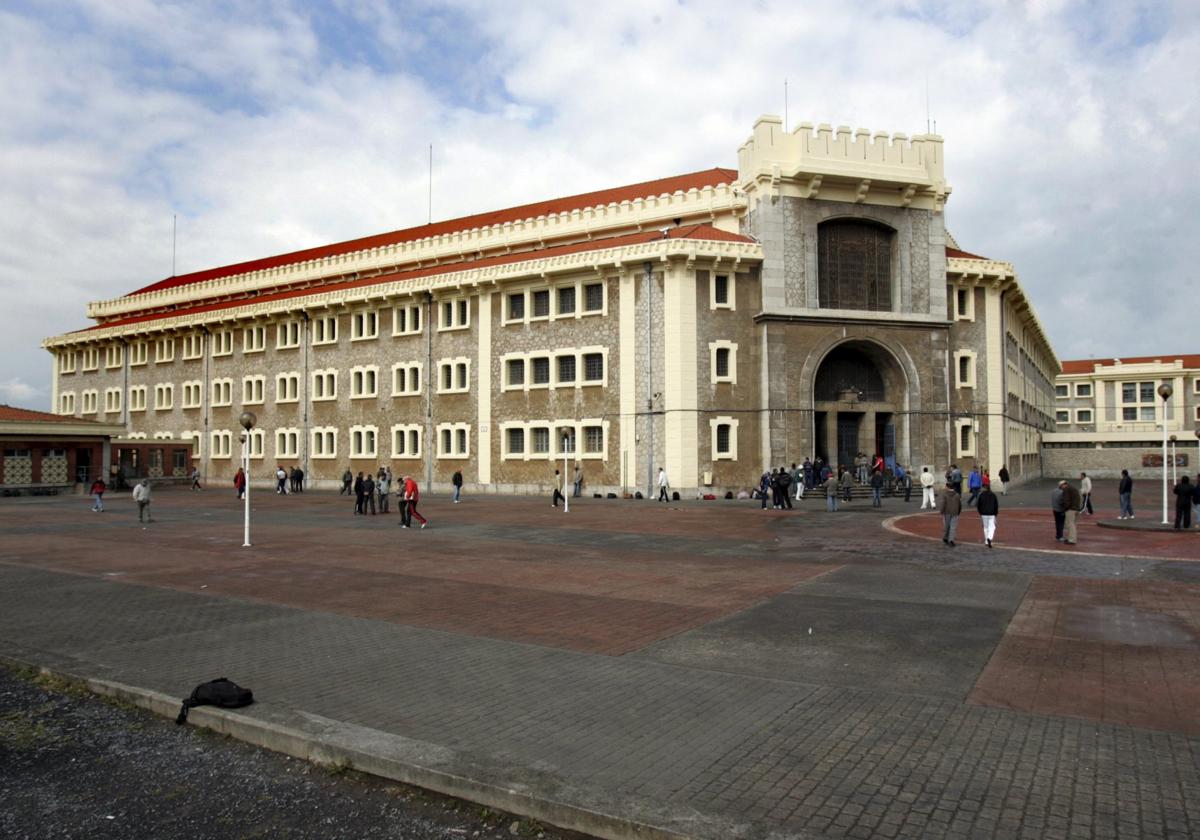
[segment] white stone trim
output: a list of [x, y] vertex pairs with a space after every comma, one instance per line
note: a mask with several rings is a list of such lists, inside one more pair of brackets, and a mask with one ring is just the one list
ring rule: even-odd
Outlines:
[[282, 427], [275, 430], [275, 458], [298, 458], [299, 448], [299, 442], [302, 432], [298, 427]]
[[181, 383], [181, 407], [185, 409], [196, 409], [202, 407], [203, 393], [203, 384], [201, 380], [187, 380]]
[[143, 385], [129, 387], [128, 399], [129, 411], [134, 412], [138, 412], [145, 411], [147, 406], [147, 386]]
[[[525, 391], [546, 389], [550, 390], [570, 388], [577, 389], [589, 387], [607, 388], [609, 371], [609, 347], [596, 345], [581, 347], [568, 347], [522, 352], [510, 352], [501, 356], [501, 391]], [[567, 381], [559, 380], [558, 358], [572, 355], [575, 359], [575, 379]], [[600, 354], [603, 369], [601, 378], [592, 380], [586, 379], [586, 356]], [[548, 376], [546, 382], [538, 383], [533, 382], [533, 360], [548, 359]], [[514, 361], [523, 361], [523, 383], [512, 384], [509, 363]]]
[[311, 346], [325, 346], [338, 344], [338, 319], [336, 315], [324, 315], [311, 318]]
[[[976, 454], [977, 444], [977, 433], [975, 421], [971, 418], [956, 418], [955, 423], [955, 449], [957, 457], [972, 457]], [[969, 445], [965, 447], [962, 444], [962, 433], [964, 428], [968, 429], [968, 439]]]
[[[423, 427], [419, 424], [394, 424], [391, 428], [392, 446], [391, 459], [418, 459], [422, 457], [421, 449], [422, 431]], [[409, 444], [416, 444], [410, 447]]]
[[299, 402], [301, 373], [297, 371], [287, 371], [276, 374], [275, 381], [275, 404], [290, 404]]
[[[424, 384], [423, 363], [418, 361], [405, 361], [392, 364], [392, 397], [414, 396], [421, 394]], [[401, 389], [397, 388], [398, 381], [397, 374], [401, 369], [405, 372], [404, 382], [405, 388]], [[417, 388], [409, 387], [412, 380], [412, 375], [415, 370], [417, 380]]]
[[124, 347], [120, 344], [110, 344], [105, 347], [105, 369], [118, 369], [122, 367], [124, 360]]
[[[211, 380], [210, 387], [210, 406], [215, 407], [231, 406], [233, 404], [232, 395], [232, 391], [233, 379], [225, 377]], [[132, 398], [131, 400], [131, 411], [132, 409]]]
[[[717, 340], [709, 343], [710, 357], [710, 384], [727, 383], [737, 385], [737, 366], [738, 344], [727, 340]], [[723, 376], [718, 374], [718, 368], [717, 359], [719, 350], [728, 350], [728, 373]]]
[[175, 340], [174, 336], [166, 336], [156, 340], [155, 345], [155, 364], [166, 364], [175, 361]]
[[59, 394], [59, 414], [66, 415], [75, 415], [76, 395], [74, 391], [64, 391]]
[[[501, 439], [501, 461], [531, 461], [535, 460], [556, 461], [565, 456], [572, 460], [593, 460], [604, 461], [608, 459], [610, 421], [603, 418], [586, 418], [581, 420], [569, 419], [551, 420], [545, 419], [518, 421], [504, 421], [499, 424]], [[597, 452], [586, 452], [588, 428], [601, 428], [601, 449]], [[547, 431], [547, 448], [545, 452], [533, 452], [533, 432], [538, 429]], [[523, 452], [513, 452], [510, 447], [510, 430], [521, 430], [523, 434]], [[575, 443], [573, 449], [565, 451], [562, 446], [563, 432], [569, 431]]]
[[252, 375], [243, 377], [242, 382], [242, 405], [262, 405], [265, 401], [265, 375]]
[[173, 396], [174, 394], [174, 387], [173, 383], [156, 383], [154, 393], [154, 407], [155, 411], [168, 411], [174, 408]]
[[301, 321], [294, 319], [290, 319], [276, 323], [276, 342], [275, 346], [277, 350], [296, 349], [300, 347], [303, 332]]
[[378, 397], [379, 387], [379, 367], [375, 365], [353, 366], [350, 371], [351, 385], [350, 399], [366, 399]]
[[353, 311], [350, 316], [351, 326], [351, 342], [358, 342], [379, 339], [379, 313], [372, 309]]
[[122, 409], [122, 400], [123, 392], [120, 387], [105, 388], [104, 395], [105, 413], [119, 413]]
[[[437, 313], [437, 333], [469, 329], [471, 325], [471, 316], [470, 295], [457, 295], [438, 298], [434, 302]], [[447, 316], [447, 306], [449, 310], [449, 316]]]
[[59, 361], [59, 374], [72, 374], [76, 372], [77, 366], [76, 352], [72, 349], [66, 351], [57, 353], [56, 356]]
[[310, 457], [315, 460], [328, 460], [337, 458], [337, 445], [338, 431], [337, 427], [327, 426], [314, 426], [310, 433]]
[[[441, 423], [437, 425], [435, 435], [437, 458], [449, 460], [468, 459], [470, 455], [470, 441], [471, 423]], [[446, 446], [448, 436], [450, 446]]]
[[246, 438], [248, 449], [248, 458], [256, 460], [262, 460], [265, 456], [265, 433], [263, 429], [256, 428], [242, 433]]
[[231, 356], [233, 352], [233, 331], [229, 329], [215, 330], [211, 335], [212, 340], [211, 343], [212, 348], [211, 354], [212, 358]]
[[[710, 419], [710, 456], [712, 461], [727, 460], [738, 461], [738, 434], [739, 420], [729, 416], [719, 416]], [[719, 427], [725, 425], [729, 426], [729, 452], [720, 452], [718, 448], [718, 435]]]
[[350, 458], [365, 458], [376, 459], [378, 455], [378, 427], [373, 425], [354, 425], [349, 428], [350, 448]]
[[232, 456], [232, 433], [228, 430], [214, 430], [210, 432], [210, 446], [209, 450], [211, 459], [230, 459]]
[[243, 340], [242, 353], [245, 355], [264, 352], [266, 348], [266, 326], [255, 324], [243, 328]]
[[[956, 389], [977, 388], [977, 352], [969, 349], [959, 349], [954, 352], [954, 380]], [[967, 378], [962, 377], [962, 359], [968, 360], [967, 371]]]
[[83, 372], [95, 371], [99, 369], [99, 349], [95, 346], [85, 346], [81, 352], [81, 368]]
[[[202, 358], [204, 347], [203, 334], [199, 333], [190, 333], [182, 337], [182, 351], [181, 355], [183, 360], [193, 360]], [[144, 364], [146, 360], [145, 349], [147, 342], [139, 342], [143, 347], [142, 361], [135, 363]]]
[[[418, 304], [409, 304], [393, 306], [393, 326], [392, 333], [393, 337], [413, 336], [423, 333], [422, 314], [422, 307]], [[397, 330], [396, 326], [402, 318], [398, 317], [402, 312], [404, 316], [404, 330]], [[417, 326], [413, 328], [414, 316]]]
[[311, 376], [311, 402], [337, 401], [337, 388], [338, 370], [331, 368], [313, 370]]
[[[447, 394], [466, 393], [470, 392], [471, 374], [471, 360], [465, 356], [441, 358], [437, 362], [437, 377], [435, 386], [437, 394]], [[448, 387], [444, 383], [446, 370], [449, 369], [451, 383]], [[461, 383], [465, 377], [465, 384]], [[465, 371], [465, 376], [460, 376]]]
[[[736, 275], [732, 270], [725, 272], [720, 272], [712, 269], [709, 273], [709, 304], [710, 310], [721, 310], [736, 311]], [[717, 276], [726, 278], [726, 302], [719, 302], [717, 298], [718, 285]]]

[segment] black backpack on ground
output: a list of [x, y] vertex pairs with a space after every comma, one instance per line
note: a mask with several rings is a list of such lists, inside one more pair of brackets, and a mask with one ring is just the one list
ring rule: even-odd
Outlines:
[[182, 724], [187, 720], [189, 709], [202, 705], [213, 705], [223, 708], [240, 708], [254, 703], [251, 689], [243, 688], [225, 678], [221, 677], [198, 685], [187, 699], [183, 701], [181, 709], [176, 719], [176, 724]]

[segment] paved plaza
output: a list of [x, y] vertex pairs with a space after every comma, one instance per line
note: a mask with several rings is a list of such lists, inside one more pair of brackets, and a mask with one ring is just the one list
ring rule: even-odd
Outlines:
[[757, 502], [574, 500], [567, 515], [540, 497], [427, 498], [428, 530], [401, 530], [396, 515], [353, 517], [351, 499], [331, 493], [253, 493], [253, 548], [242, 548], [241, 507], [230, 488], [158, 491], [152, 524], [139, 525], [127, 493], [112, 493], [101, 515], [84, 498], [4, 499], [0, 511], [0, 655], [150, 697], [183, 698], [197, 682], [224, 675], [252, 688], [259, 702], [234, 714], [193, 714], [199, 722], [221, 718], [230, 732], [269, 731], [298, 755], [355, 757], [354, 764], [607, 837], [838, 838], [1185, 838], [1200, 835], [1200, 536], [1099, 528], [1096, 521], [1115, 517], [1115, 491], [1100, 482], [1098, 516], [1081, 519], [1079, 545], [1065, 549], [1054, 541], [1045, 483], [1003, 497], [996, 549], [980, 545], [975, 512], [964, 513], [957, 548], [942, 546], [936, 516], [918, 513], [919, 500], [856, 501], [832, 515], [814, 498], [788, 512], [760, 511]]

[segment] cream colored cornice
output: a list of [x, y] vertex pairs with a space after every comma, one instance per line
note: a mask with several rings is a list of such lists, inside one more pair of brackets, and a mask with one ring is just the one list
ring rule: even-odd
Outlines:
[[752, 135], [739, 149], [739, 185], [753, 202], [782, 195], [898, 207], [912, 207], [940, 212], [951, 191], [944, 174], [943, 139], [934, 133], [911, 137], [901, 133], [871, 132], [867, 130], [802, 123], [792, 132], [785, 131], [779, 116], [762, 116], [756, 121]]
[[125, 427], [121, 424], [98, 423], [87, 421], [78, 422], [62, 421], [16, 421], [14, 422], [0, 422], [0, 437], [35, 437], [39, 439], [60, 438], [68, 437], [75, 438], [86, 436], [95, 437], [99, 436], [118, 437], [124, 433]]
[[323, 291], [317, 287], [309, 293], [276, 300], [253, 302], [212, 311], [167, 316], [121, 326], [105, 327], [47, 338], [41, 345], [47, 349], [109, 340], [134, 335], [193, 329], [199, 326], [261, 319], [302, 310], [308, 311], [355, 306], [365, 302], [404, 297], [431, 291], [435, 295], [536, 277], [548, 278], [556, 275], [586, 273], [601, 276], [607, 270], [640, 266], [644, 263], [678, 259], [711, 262], [735, 267], [743, 263], [757, 263], [763, 259], [762, 245], [747, 242], [665, 238], [616, 248], [580, 252], [461, 270], [421, 277], [378, 282], [350, 288]]
[[381, 273], [418, 268], [448, 260], [458, 261], [479, 254], [503, 253], [518, 247], [545, 246], [559, 240], [591, 239], [599, 235], [610, 236], [620, 231], [637, 231], [672, 224], [674, 220], [711, 222], [719, 216], [742, 213], [746, 205], [745, 197], [731, 186], [723, 184], [587, 208], [477, 228], [263, 270], [244, 273], [178, 287], [89, 303], [88, 318], [108, 319], [152, 309], [257, 290], [306, 284], [343, 275]]
[[991, 287], [1007, 294], [1014, 308], [1028, 317], [1046, 352], [1061, 372], [1061, 364], [1053, 350], [1047, 334], [1037, 316], [1032, 303], [1025, 294], [1012, 264], [1004, 261], [952, 257], [947, 259], [946, 272], [948, 281], [960, 285], [979, 285]]

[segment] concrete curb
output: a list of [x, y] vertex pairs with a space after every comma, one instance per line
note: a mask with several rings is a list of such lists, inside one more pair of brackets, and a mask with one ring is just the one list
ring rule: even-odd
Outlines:
[[[473, 756], [469, 760], [448, 748], [260, 701], [244, 710], [234, 711], [205, 706], [190, 709], [188, 723], [260, 747], [322, 765], [342, 766], [606, 840], [731, 840], [764, 836], [747, 825], [729, 824], [714, 816], [627, 800], [606, 802], [594, 794], [569, 787], [547, 773], [511, 767], [490, 767]], [[26, 668], [174, 720], [183, 699], [119, 682], [81, 675], [0, 653], [0, 663], [17, 668]], [[482, 770], [472, 776], [463, 775], [462, 769]], [[637, 812], [619, 816], [620, 810]]]

